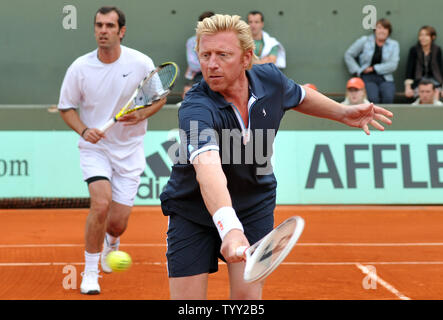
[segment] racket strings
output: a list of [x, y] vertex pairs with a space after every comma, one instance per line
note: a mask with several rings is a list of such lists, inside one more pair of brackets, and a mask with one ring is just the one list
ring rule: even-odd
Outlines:
[[118, 112], [114, 118], [104, 125], [101, 129], [103, 131], [107, 130], [122, 116], [151, 105], [156, 101], [166, 97], [170, 92], [170, 90], [174, 84], [179, 72], [178, 66], [173, 62], [166, 62], [151, 72], [150, 75], [146, 76], [138, 86], [125, 106]]
[[256, 281], [264, 278], [280, 264], [295, 244], [302, 232], [304, 226], [304, 222], [299, 216], [288, 219], [255, 245], [251, 246], [251, 250], [254, 247], [253, 253], [252, 250], [246, 264], [244, 278], [247, 281]]
[[174, 82], [178, 71], [176, 66], [173, 64], [167, 64], [158, 70], [142, 87], [139, 94], [136, 98], [135, 105], [149, 105], [158, 100], [162, 98], [168, 94], [170, 89]]

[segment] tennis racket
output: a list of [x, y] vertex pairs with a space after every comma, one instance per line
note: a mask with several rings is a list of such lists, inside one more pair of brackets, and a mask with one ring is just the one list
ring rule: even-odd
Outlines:
[[117, 122], [120, 117], [140, 109], [150, 106], [154, 102], [166, 97], [170, 92], [177, 78], [179, 71], [178, 66], [173, 62], [167, 62], [162, 64], [155, 69], [141, 81], [125, 106], [110, 120], [106, 124], [99, 129], [104, 132]]
[[244, 280], [247, 282], [256, 282], [262, 280], [272, 273], [275, 269], [286, 257], [295, 245], [302, 233], [304, 228], [304, 220], [297, 215], [286, 220], [259, 241], [249, 247], [242, 246], [236, 249], [236, 255], [240, 257], [245, 257], [246, 261], [244, 273]]

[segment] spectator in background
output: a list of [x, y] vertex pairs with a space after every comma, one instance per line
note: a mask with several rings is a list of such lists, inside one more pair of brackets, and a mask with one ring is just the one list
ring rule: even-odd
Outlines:
[[[194, 84], [199, 83], [202, 79], [203, 77], [201, 71], [194, 76], [193, 80], [187, 80], [184, 85], [182, 93], [182, 100], [184, 100], [184, 98], [187, 92], [191, 89]], [[180, 107], [182, 102], [181, 100], [180, 102], [176, 103], [177, 106]]]
[[441, 48], [434, 43], [437, 34], [434, 28], [430, 26], [424, 26], [419, 30], [418, 37], [418, 41], [416, 45], [410, 48], [406, 68], [405, 92], [405, 96], [409, 98], [415, 97], [419, 94], [417, 88], [419, 82], [423, 79], [431, 81], [437, 89], [436, 92], [436, 99], [439, 98], [443, 81], [442, 55]]
[[376, 28], [373, 34], [361, 37], [352, 44], [347, 50], [344, 57], [347, 66], [350, 73], [355, 76], [361, 77], [365, 83], [368, 99], [374, 103], [393, 103], [395, 94], [395, 87], [393, 73], [397, 69], [399, 60], [399, 45], [397, 41], [390, 38], [392, 31], [392, 25], [387, 19], [379, 19], [376, 24]]
[[439, 106], [443, 105], [443, 103], [436, 98], [436, 94], [437, 90], [434, 82], [430, 80], [427, 79], [423, 79], [419, 82], [418, 87], [418, 99], [411, 105], [437, 105]]
[[[182, 93], [182, 101], [181, 101], [175, 104], [179, 107], [180, 107], [182, 102], [184, 99], [186, 94], [192, 87], [196, 82], [188, 80], [184, 85]], [[200, 78], [197, 82], [198, 82], [202, 79]]]
[[[185, 78], [189, 80], [193, 80], [196, 75], [202, 78], [201, 73], [199, 60], [197, 55], [195, 51], [196, 37], [195, 34], [186, 41], [186, 52], [187, 62], [188, 66], [185, 74]], [[204, 11], [199, 17], [199, 21], [200, 21], [215, 14], [211, 11]]]
[[254, 53], [260, 60], [253, 62], [257, 64], [274, 63], [278, 68], [282, 69], [286, 67], [286, 56], [284, 47], [280, 43], [276, 38], [270, 36], [267, 32], [263, 31], [264, 23], [264, 17], [262, 13], [258, 11], [251, 11], [248, 15], [247, 20], [251, 30], [255, 45]]
[[346, 95], [345, 99], [342, 103], [342, 104], [349, 105], [354, 105], [366, 103], [370, 103], [367, 99], [367, 98], [364, 81], [360, 78], [356, 77], [352, 77], [354, 78], [349, 79], [346, 86]]

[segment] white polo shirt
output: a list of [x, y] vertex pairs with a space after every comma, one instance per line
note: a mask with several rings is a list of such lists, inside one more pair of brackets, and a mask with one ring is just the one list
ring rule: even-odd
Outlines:
[[[152, 60], [147, 56], [131, 48], [121, 46], [121, 54], [118, 60], [107, 65], [98, 59], [97, 49], [76, 59], [67, 70], [61, 89], [58, 109], [79, 109], [80, 118], [88, 128], [99, 128], [116, 115], [121, 108], [125, 105], [141, 80], [155, 68]], [[104, 148], [112, 153], [117, 159], [124, 159], [132, 152], [134, 147], [143, 145], [143, 140], [147, 126], [147, 120], [132, 126], [124, 126], [118, 122], [106, 132], [106, 138], [102, 139], [95, 145], [88, 142], [80, 137], [79, 142], [79, 148]]]

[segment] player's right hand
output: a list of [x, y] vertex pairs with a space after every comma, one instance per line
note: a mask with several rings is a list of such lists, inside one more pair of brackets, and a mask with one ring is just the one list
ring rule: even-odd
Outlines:
[[232, 263], [244, 261], [244, 257], [239, 257], [236, 252], [238, 247], [243, 246], [250, 247], [249, 243], [246, 237], [242, 231], [238, 229], [233, 229], [226, 234], [223, 240], [220, 251], [223, 256], [228, 263]]
[[94, 144], [98, 142], [100, 140], [105, 137], [105, 133], [96, 128], [88, 128], [83, 135], [83, 139], [89, 142]]

